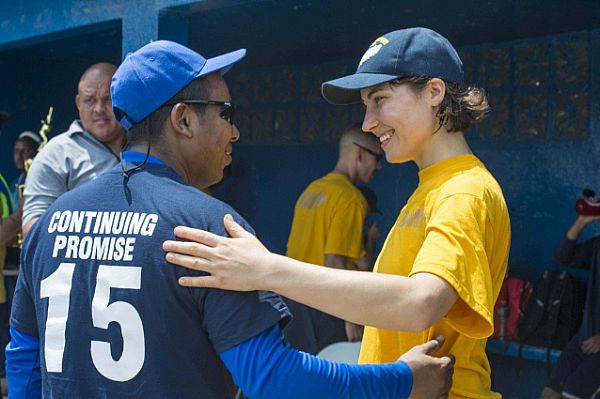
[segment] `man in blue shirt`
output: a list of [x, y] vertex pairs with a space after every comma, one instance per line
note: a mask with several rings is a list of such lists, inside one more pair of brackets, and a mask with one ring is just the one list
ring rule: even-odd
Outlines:
[[15, 294], [11, 320], [11, 342], [6, 350], [10, 397], [58, 397], [231, 398], [227, 372], [250, 398], [384, 398], [437, 397], [450, 389], [453, 361], [449, 358], [437, 359], [426, 355], [441, 345], [436, 340], [417, 348], [400, 361], [385, 365], [347, 365], [326, 361], [289, 348], [282, 341], [281, 327], [291, 317], [281, 297], [269, 292], [233, 292], [213, 289], [195, 290], [180, 287], [176, 280], [189, 272], [166, 265], [160, 243], [172, 238], [175, 225], [192, 225], [224, 236], [223, 216], [230, 212], [246, 229], [251, 227], [226, 204], [199, 191], [221, 180], [224, 167], [231, 163], [232, 145], [240, 136], [233, 122], [233, 106], [223, 74], [246, 54], [240, 49], [208, 60], [184, 46], [169, 41], [156, 41], [127, 56], [113, 77], [111, 91], [114, 110], [126, 130], [130, 150], [123, 153], [123, 163], [88, 183], [61, 196], [34, 226], [27, 237], [22, 253], [22, 269]]

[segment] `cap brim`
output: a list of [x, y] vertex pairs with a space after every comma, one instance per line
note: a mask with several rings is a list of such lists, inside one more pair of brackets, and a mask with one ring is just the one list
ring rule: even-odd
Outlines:
[[240, 49], [238, 50], [221, 55], [208, 59], [207, 59], [206, 63], [197, 76], [197, 77], [201, 77], [209, 74], [215, 72], [219, 71], [223, 75], [229, 71], [234, 64], [242, 59], [246, 54], [246, 49]]
[[323, 96], [329, 103], [341, 105], [356, 103], [361, 101], [360, 90], [393, 80], [399, 77], [398, 75], [381, 74], [373, 73], [357, 73], [348, 76], [325, 82], [321, 85], [321, 91]]

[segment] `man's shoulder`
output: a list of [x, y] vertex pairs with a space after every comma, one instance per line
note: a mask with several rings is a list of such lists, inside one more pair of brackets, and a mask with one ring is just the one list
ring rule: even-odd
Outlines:
[[330, 173], [320, 178], [315, 180], [308, 185], [300, 197], [305, 199], [314, 197], [316, 195], [333, 205], [350, 204], [357, 204], [366, 207], [367, 205], [366, 200], [357, 187], [346, 177], [342, 175], [334, 173]]
[[60, 133], [53, 137], [49, 140], [48, 144], [52, 143], [50, 142], [61, 143], [70, 142], [74, 140], [74, 138], [85, 133], [85, 131], [82, 126], [79, 120], [73, 120], [69, 126], [69, 128], [61, 133]]
[[[228, 204], [191, 186], [174, 181], [170, 184], [177, 186], [177, 194], [173, 200], [173, 205], [184, 211], [203, 212], [207, 213], [224, 211], [227, 212], [232, 212], [233, 208]], [[171, 196], [174, 194], [165, 187], [164, 194]]]
[[192, 227], [199, 227], [220, 235], [225, 235], [223, 219], [226, 214], [231, 214], [236, 221], [242, 225], [245, 229], [249, 229], [253, 232], [251, 227], [244, 218], [235, 211], [235, 209], [225, 202], [209, 195], [201, 191], [189, 186], [182, 186], [186, 188], [181, 190], [181, 195], [177, 194], [177, 200], [170, 205], [174, 212], [185, 217]]
[[328, 173], [328, 174], [317, 179], [313, 181], [307, 186], [306, 191], [321, 191], [338, 192], [351, 191], [358, 190], [347, 177], [336, 173]]
[[[36, 160], [38, 157], [42, 158], [56, 156], [64, 157], [68, 155], [73, 149], [73, 144], [76, 142], [74, 138], [75, 133], [79, 132], [83, 134], [83, 130], [78, 130], [74, 128], [76, 121], [74, 121], [69, 129], [65, 131], [58, 134], [50, 139], [42, 149], [36, 156]], [[69, 151], [63, 153], [63, 151], [67, 150]]]
[[322, 179], [323, 183], [323, 187], [331, 192], [336, 194], [346, 201], [351, 202], [355, 202], [366, 203], [366, 201], [358, 188], [352, 183], [348, 177], [341, 175], [331, 173]]
[[[246, 222], [230, 205], [195, 188], [177, 178], [167, 169], [144, 175], [142, 179], [136, 182], [134, 178], [127, 183], [123, 183], [123, 178], [118, 171], [118, 167], [101, 175], [92, 181], [60, 197], [59, 205], [64, 204], [68, 201], [80, 201], [81, 196], [85, 198], [110, 196], [110, 192], [106, 192], [108, 187], [118, 187], [122, 183], [124, 188], [129, 186], [133, 200], [132, 204], [156, 211], [174, 222], [186, 223], [191, 226], [210, 229], [214, 226], [218, 226], [219, 233], [223, 228], [223, 218], [226, 213], [232, 214], [236, 220], [241, 222], [245, 227], [249, 227]], [[152, 187], [150, 191], [146, 189]]]

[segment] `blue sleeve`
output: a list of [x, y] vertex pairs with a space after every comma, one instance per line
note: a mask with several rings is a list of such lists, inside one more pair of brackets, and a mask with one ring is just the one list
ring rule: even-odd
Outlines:
[[222, 353], [221, 357], [236, 383], [249, 398], [256, 399], [279, 397], [290, 399], [332, 399], [345, 398], [350, 399], [391, 398], [396, 399], [409, 397], [412, 387], [412, 375], [407, 363], [400, 362], [377, 365], [350, 365], [322, 359], [293, 349], [283, 343], [283, 336], [279, 326], [274, 326], [269, 329]]
[[10, 330], [11, 340], [6, 348], [6, 373], [8, 385], [9, 399], [13, 398], [24, 399], [36, 399], [42, 397], [41, 390], [40, 348], [39, 339], [22, 333], [18, 330], [11, 327]]

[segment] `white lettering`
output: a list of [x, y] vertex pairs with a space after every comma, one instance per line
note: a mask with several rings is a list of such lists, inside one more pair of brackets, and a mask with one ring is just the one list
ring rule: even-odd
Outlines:
[[67, 237], [62, 235], [58, 235], [55, 240], [52, 257], [55, 258], [57, 257], [59, 251], [65, 248], [66, 246], [67, 241]]
[[109, 244], [110, 249], [111, 249], [108, 254], [108, 260], [113, 260], [114, 252], [115, 241], [115, 237], [110, 237]]
[[121, 212], [116, 212], [114, 223], [112, 227], [112, 233], [115, 234], [121, 234], [121, 233], [123, 229], [123, 225], [125, 213]]
[[86, 211], [85, 214], [87, 220], [86, 221], [85, 232], [87, 235], [90, 231], [92, 220], [96, 217], [97, 213], [98, 212], [92, 211]]
[[115, 212], [105, 212], [102, 217], [101, 225], [99, 230], [99, 234], [110, 234], [112, 229], [114, 217]]
[[65, 257], [68, 258], [76, 258], [77, 256], [77, 247], [79, 242], [79, 238], [76, 236], [69, 236], [68, 238], [67, 245], [65, 253]]
[[78, 253], [79, 259], [89, 259], [92, 249], [92, 237], [88, 236], [85, 236], [80, 240]]
[[123, 254], [123, 246], [125, 239], [122, 237], [116, 238], [115, 245], [113, 259], [113, 260], [118, 261], [122, 260]]
[[104, 212], [98, 212], [97, 215], [94, 226], [93, 233], [94, 234], [98, 234], [99, 228], [100, 226], [103, 213]]
[[100, 212], [94, 211], [57, 211], [52, 214], [48, 228], [48, 233], [76, 233], [74, 234], [57, 234], [54, 243], [52, 256], [76, 259], [92, 259], [97, 260], [132, 261], [135, 248], [136, 238], [126, 236], [130, 235], [153, 236], [159, 219], [157, 214], [111, 211]]
[[147, 213], [138, 214], [140, 213], [134, 213], [129, 227], [128, 234], [130, 235], [135, 234], [133, 235], [138, 235], [145, 218], [146, 214]]
[[126, 238], [125, 246], [123, 260], [128, 261], [132, 261], [133, 259], [133, 252], [136, 239], [137, 238], [131, 237]]
[[122, 232], [124, 233], [122, 234], [127, 234], [127, 230], [128, 231], [131, 219], [134, 213], [132, 212], [127, 212]]
[[69, 222], [71, 213], [70, 211], [64, 211], [61, 215], [59, 220], [58, 222], [57, 231], [62, 233], [67, 231], [68, 229]]
[[52, 233], [56, 231], [57, 226], [57, 222], [60, 216], [60, 212], [59, 211], [55, 211], [57, 212], [54, 212], [50, 220], [50, 222], [48, 226], [48, 233]]
[[94, 237], [91, 258], [94, 259], [101, 260], [106, 259], [109, 249], [109, 237]]
[[158, 220], [158, 215], [154, 214], [149, 214], [145, 219], [144, 223], [143, 223], [141, 231], [141, 235], [146, 236], [152, 236]]
[[74, 211], [69, 225], [69, 232], [77, 232], [77, 233], [81, 232], [82, 224], [83, 224], [83, 220], [84, 212]]

